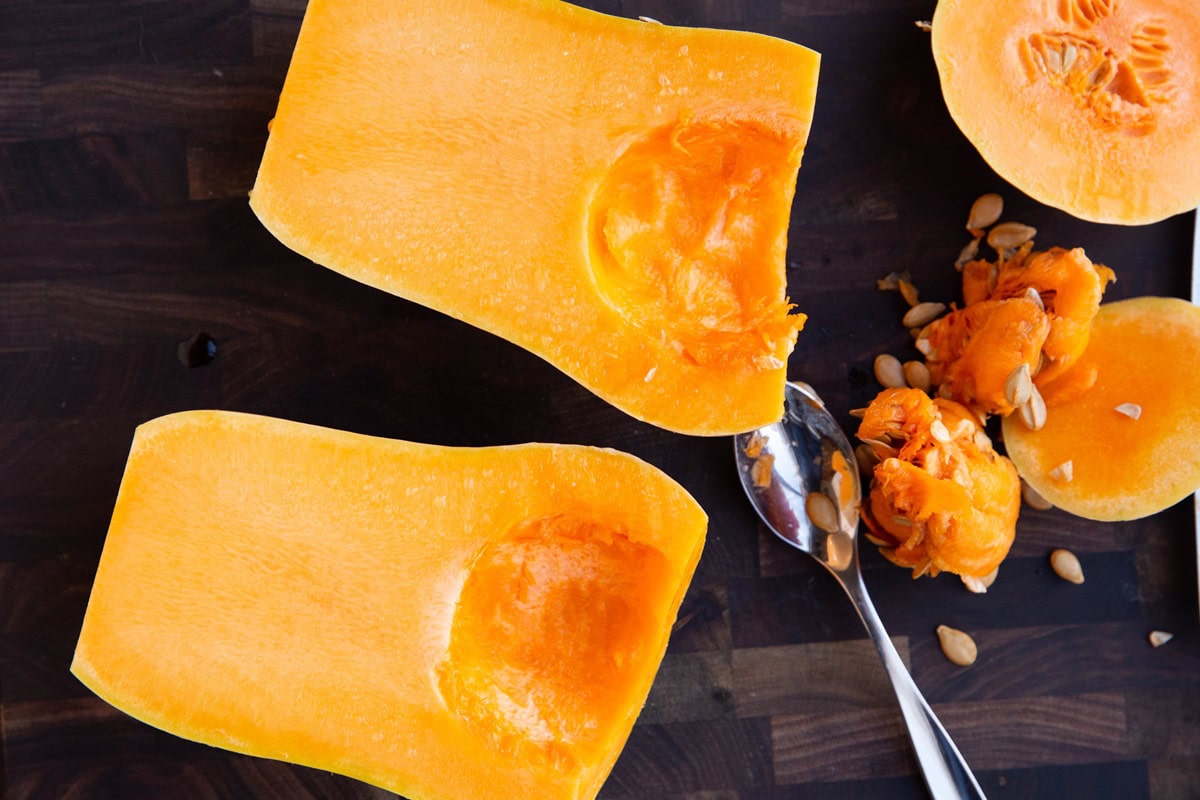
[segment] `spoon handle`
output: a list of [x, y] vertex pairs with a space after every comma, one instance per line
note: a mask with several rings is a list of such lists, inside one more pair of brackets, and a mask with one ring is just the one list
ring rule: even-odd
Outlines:
[[875, 643], [896, 693], [924, 778], [934, 800], [986, 800], [984, 793], [959, 751], [917, 687], [885, 629], [868, 594], [860, 572], [854, 570], [835, 574], [853, 602], [871, 638]]

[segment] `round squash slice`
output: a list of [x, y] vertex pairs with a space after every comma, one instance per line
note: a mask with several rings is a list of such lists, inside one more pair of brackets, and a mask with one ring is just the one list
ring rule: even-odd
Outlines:
[[1099, 520], [1128, 520], [1147, 516], [1171, 506], [1200, 487], [1200, 317], [1200, 307], [1176, 298], [1143, 297], [1102, 305], [1095, 318], [1087, 348], [1074, 367], [1046, 388], [1047, 416], [1045, 426], [1036, 432], [1028, 429], [1015, 415], [1004, 419], [1003, 432], [1008, 454], [1025, 480], [1054, 505], [1079, 516]]
[[932, 47], [948, 109], [958, 126], [996, 172], [1033, 198], [1089, 221], [1125, 224], [1151, 223], [1200, 205], [1200, 80], [1200, 11], [1193, 0], [940, 0], [933, 18]]

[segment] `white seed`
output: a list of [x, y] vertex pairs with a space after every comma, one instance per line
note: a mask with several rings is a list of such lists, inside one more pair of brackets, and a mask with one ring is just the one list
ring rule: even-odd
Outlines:
[[1060, 578], [1077, 585], [1084, 583], [1084, 577], [1081, 565], [1077, 557], [1071, 551], [1064, 549], [1056, 549], [1050, 555], [1050, 563], [1053, 570]]
[[1035, 287], [1029, 286], [1026, 291], [1024, 297], [1035, 304], [1041, 311], [1045, 311], [1045, 305], [1039, 292]]
[[911, 519], [898, 515], [892, 515], [892, 522], [903, 527], [912, 527], [913, 523]]
[[1142, 411], [1141, 406], [1135, 403], [1122, 403], [1114, 408], [1117, 412], [1135, 420], [1140, 418]]
[[660, 25], [664, 24], [658, 20], [647, 16], [639, 16], [638, 19], [643, 22], [653, 24]]
[[930, 21], [926, 20], [916, 20], [914, 24], [919, 29], [926, 32], [932, 32], [932, 25]]
[[1048, 510], [1053, 508], [1053, 504], [1044, 497], [1026, 481], [1021, 480], [1021, 492], [1022, 498], [1027, 505], [1036, 510]]
[[825, 532], [832, 533], [839, 531], [838, 513], [834, 503], [828, 496], [818, 493], [808, 494], [805, 504], [806, 512], [811, 522]]
[[1049, 470], [1048, 475], [1056, 481], [1067, 483], [1073, 481], [1073, 460], [1068, 460], [1061, 463]]
[[1030, 401], [1034, 387], [1029, 366], [1025, 363], [1021, 363], [1011, 371], [1005, 382], [1004, 391], [1007, 402], [1014, 407], [1018, 408], [1025, 405]]
[[944, 625], [939, 625], [936, 630], [943, 653], [953, 663], [959, 666], [968, 666], [976, 662], [977, 656], [977, 646], [973, 639], [963, 631]]
[[973, 238], [962, 248], [954, 263], [955, 269], [961, 272], [967, 263], [975, 259], [978, 254], [979, 248], [979, 239]]
[[874, 373], [878, 382], [886, 388], [903, 388], [907, 386], [904, 376], [902, 364], [896, 357], [889, 354], [881, 354], [874, 360]]
[[977, 428], [973, 435], [974, 443], [978, 449], [985, 452], [994, 449], [991, 440], [986, 432], [983, 428]]
[[926, 337], [920, 337], [915, 342], [916, 349], [929, 358], [934, 351], [930, 340]]
[[947, 306], [943, 303], [931, 302], [920, 302], [908, 310], [902, 319], [902, 324], [909, 328], [916, 327], [922, 327], [931, 322], [945, 312]]
[[951, 436], [949, 431], [945, 424], [939, 419], [935, 419], [930, 425], [930, 434], [935, 440], [941, 443], [947, 443], [951, 441]]
[[1151, 645], [1156, 648], [1165, 644], [1174, 638], [1174, 634], [1166, 631], [1154, 630], [1149, 634], [1148, 638]]
[[1033, 239], [1036, 234], [1036, 229], [1030, 226], [1015, 222], [1005, 222], [993, 228], [987, 235], [987, 243], [994, 249], [999, 252], [1007, 248], [1016, 248]]
[[1021, 420], [1030, 430], [1039, 430], [1045, 425], [1047, 414], [1045, 401], [1035, 385], [1031, 389], [1029, 400], [1018, 408]]
[[1074, 63], [1077, 55], [1077, 49], [1075, 45], [1068, 42], [1064, 47], [1062, 59], [1063, 67], [1064, 71], [1069, 71]]
[[981, 594], [986, 593], [987, 589], [994, 583], [998, 574], [998, 566], [989, 573], [981, 577], [965, 575], [960, 575], [960, 578], [965, 587], [973, 593]]
[[907, 384], [913, 388], [928, 392], [931, 385], [931, 377], [929, 369], [922, 361], [911, 360], [903, 363], [902, 367], [904, 376]]
[[990, 226], [997, 222], [1003, 210], [1003, 199], [999, 194], [989, 193], [977, 198], [971, 206], [966, 227], [970, 231], [980, 230]]

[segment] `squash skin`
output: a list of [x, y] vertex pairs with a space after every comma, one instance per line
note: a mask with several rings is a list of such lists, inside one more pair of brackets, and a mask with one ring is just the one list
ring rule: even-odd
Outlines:
[[[1200, 308], [1179, 298], [1139, 297], [1101, 305], [1094, 321], [1086, 350], [1074, 366], [1046, 388], [1047, 419], [1041, 431], [1031, 431], [1013, 416], [1003, 420], [1005, 448], [1023, 478], [1055, 506], [1075, 515], [1101, 521], [1133, 520], [1159, 512], [1200, 489], [1200, 355]], [[1069, 482], [1054, 478], [1050, 472], [1069, 459], [1073, 476]], [[1136, 403], [1142, 414], [1135, 420], [1115, 410], [1122, 403]]]
[[[536, 444], [488, 448], [449, 448], [374, 438], [252, 415], [200, 410], [158, 418], [137, 429], [71, 671], [100, 697], [140, 720], [183, 737], [252, 755], [286, 760], [355, 777], [418, 800], [594, 797], [621, 751], [666, 648], [668, 633], [703, 546], [706, 516], [684, 490], [655, 468], [620, 452], [577, 446]], [[453, 661], [456, 626], [485, 631], [466, 599], [476, 565], [508, 542], [523, 542], [546, 563], [557, 564], [556, 535], [530, 540], [529, 521], [549, 520], [560, 526], [583, 520], [568, 538], [616, 556], [609, 559], [577, 559], [536, 587], [561, 610], [565, 598], [580, 631], [615, 620], [599, 610], [603, 602], [626, 601], [625, 638], [636, 645], [592, 712], [598, 728], [590, 740], [537, 742], [498, 739], [458, 696], [448, 697], [439, 689], [439, 677], [460, 668], [477, 677], [479, 664]], [[561, 642], [529, 642], [536, 655], [608, 664], [604, 638], [579, 638], [566, 628]], [[534, 671], [530, 683], [551, 693], [570, 689]], [[625, 574], [644, 572], [631, 597], [621, 595]], [[505, 592], [495, 581], [494, 558], [484, 589]], [[554, 757], [558, 744], [573, 749], [572, 761]], [[582, 663], [578, 672], [589, 677], [598, 667]]]
[[[494, 333], [544, 358], [605, 400], [642, 421], [689, 435], [725, 435], [752, 429], [780, 418], [786, 363], [804, 315], [786, 313], [784, 260], [790, 205], [814, 106], [819, 55], [801, 46], [756, 34], [662, 26], [608, 16], [551, 0], [414, 1], [314, 0], [309, 4], [251, 198], [251, 207], [282, 243], [328, 268]], [[680, 138], [712, 127], [727, 133], [700, 167], [711, 174], [700, 190], [673, 194], [673, 186], [698, 184], [673, 170], [639, 196], [661, 196], [666, 222], [653, 209], [632, 209], [618, 179], [669, 161]], [[631, 276], [613, 266], [605, 227], [615, 217], [660, 227], [649, 246], [630, 245], [639, 265]], [[665, 301], [643, 289], [664, 286]], [[739, 210], [736, 197], [753, 198]]]
[[[1151, 223], [1200, 206], [1200, 96], [1194, 90], [1200, 80], [1200, 17], [1192, 0], [1056, 0], [1004, 0], [939, 0], [932, 22], [932, 47], [947, 108], [960, 130], [999, 175], [1036, 200], [1088, 221], [1133, 225]], [[1102, 60], [1115, 75], [1098, 89], [1087, 86], [1087, 76], [1099, 69]], [[1072, 70], [1056, 71], [1069, 45]]]

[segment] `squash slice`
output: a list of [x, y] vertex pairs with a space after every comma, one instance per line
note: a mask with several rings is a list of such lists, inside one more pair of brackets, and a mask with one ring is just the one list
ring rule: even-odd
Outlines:
[[685, 491], [658, 470], [623, 453], [577, 446], [538, 444], [474, 449], [451, 448], [380, 439], [252, 415], [204, 411], [167, 415], [137, 429], [72, 666], [73, 673], [99, 696], [128, 714], [168, 732], [214, 746], [345, 774], [419, 800], [509, 800], [518, 797], [572, 800], [595, 797], [629, 734], [666, 648], [669, 631], [702, 549], [707, 517]]
[[785, 298], [784, 257], [791, 202], [814, 105], [819, 56], [800, 45], [752, 33], [678, 28], [607, 16], [553, 0], [312, 0], [308, 6], [250, 202], [265, 226], [287, 246], [330, 269], [492, 332], [541, 356], [598, 395], [638, 419], [679, 432], [702, 435], [731, 434], [770, 423], [782, 415], [786, 361], [804, 319]]
[[998, 174], [1033, 198], [1088, 221], [1128, 224], [1147, 224], [1200, 206], [1200, 48], [1200, 14], [1192, 0], [939, 0], [932, 22], [932, 47], [946, 104], [957, 126]]
[[1127, 520], [1147, 516], [1171, 506], [1200, 488], [1200, 335], [1200, 307], [1176, 298], [1140, 297], [1101, 305], [1094, 319], [1085, 352], [1072, 368], [1044, 388], [1046, 423], [1039, 431], [1029, 430], [1015, 414], [1003, 420], [1004, 445], [1021, 476], [1048, 501], [1070, 513], [1095, 520]]

